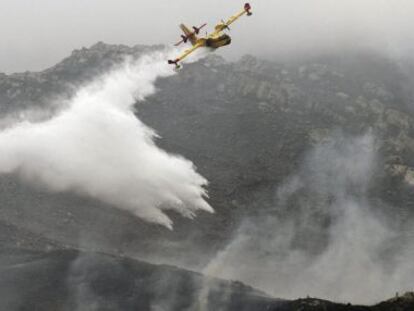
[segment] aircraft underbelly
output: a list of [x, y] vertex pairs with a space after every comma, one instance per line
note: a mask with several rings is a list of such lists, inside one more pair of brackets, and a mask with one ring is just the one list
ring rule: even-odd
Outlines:
[[208, 39], [206, 43], [207, 46], [213, 48], [217, 48], [225, 46], [230, 44], [231, 42], [231, 38], [228, 36], [224, 36], [226, 37], [223, 37], [215, 39]]

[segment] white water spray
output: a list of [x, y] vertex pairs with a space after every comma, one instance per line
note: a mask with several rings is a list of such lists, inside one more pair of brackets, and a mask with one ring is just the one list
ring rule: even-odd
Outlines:
[[120, 69], [113, 71], [78, 91], [70, 102], [69, 108], [53, 118], [42, 123], [22, 122], [0, 132], [0, 174], [17, 173], [23, 180], [43, 185], [53, 192], [72, 191], [80, 195], [91, 197], [121, 209], [126, 210], [147, 221], [161, 224], [172, 229], [172, 220], [165, 214], [165, 210], [173, 210], [187, 217], [193, 218], [197, 210], [214, 211], [205, 200], [207, 181], [197, 173], [191, 162], [179, 156], [168, 154], [154, 144], [156, 133], [134, 116], [133, 107], [137, 100], [141, 101], [156, 91], [154, 84], [157, 78], [174, 75], [173, 69], [166, 62], [170, 55], [166, 52], [155, 52], [135, 60], [126, 61]]

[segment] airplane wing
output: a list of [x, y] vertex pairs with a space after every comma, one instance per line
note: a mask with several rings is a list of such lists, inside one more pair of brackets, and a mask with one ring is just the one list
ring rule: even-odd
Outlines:
[[196, 44], [190, 48], [186, 50], [178, 57], [174, 60], [169, 60], [168, 63], [171, 64], [175, 64], [178, 69], [180, 66], [178, 63], [182, 61], [185, 58], [192, 53], [197, 49], [205, 45], [201, 44], [203, 43], [198, 43]]
[[231, 16], [226, 22], [223, 21], [222, 23], [218, 24], [215, 27], [215, 31], [209, 36], [215, 36], [219, 34], [221, 32], [226, 29], [228, 29], [229, 26], [241, 17], [246, 14], [249, 16], [252, 15], [251, 11], [251, 7], [249, 3], [246, 3], [243, 9], [244, 10], [240, 12], [235, 15]]

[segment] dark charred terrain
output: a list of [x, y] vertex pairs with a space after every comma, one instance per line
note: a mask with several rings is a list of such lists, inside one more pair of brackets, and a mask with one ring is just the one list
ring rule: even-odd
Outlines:
[[[363, 52], [279, 63], [261, 60], [248, 56], [233, 64], [215, 55], [185, 67], [178, 75], [157, 81], [159, 92], [142, 103], [137, 103], [137, 113], [142, 121], [157, 130], [161, 137], [158, 144], [170, 152], [181, 154], [195, 163], [199, 172], [209, 180], [210, 203], [217, 210], [215, 215], [200, 214], [194, 221], [173, 216], [176, 229], [172, 232], [162, 227], [146, 223], [112, 207], [67, 193], [51, 194], [43, 189], [22, 183], [17, 176], [0, 176], [0, 245], [1, 249], [0, 294], [8, 310], [160, 310], [204, 310], [196, 303], [203, 294], [203, 284], [209, 282], [206, 301], [208, 310], [412, 310], [414, 303], [410, 294], [370, 307], [357, 307], [313, 299], [280, 302], [240, 283], [204, 279], [202, 275], [169, 266], [159, 266], [126, 258], [139, 258], [150, 262], [171, 264], [195, 270], [203, 268], [232, 239], [244, 220], [274, 217], [281, 219], [300, 219], [304, 200], [320, 207], [329, 205], [331, 195], [306, 187], [279, 209], [275, 208], [277, 190], [289, 177], [300, 169], [309, 149], [326, 142], [337, 141], [340, 146], [343, 137], [355, 137], [371, 132], [374, 136], [378, 157], [374, 173], [364, 191], [364, 197], [400, 231], [396, 243], [409, 239], [414, 209], [414, 139], [412, 73], [407, 66], [368, 52]], [[89, 48], [75, 51], [60, 63], [43, 72], [0, 75], [0, 113], [6, 118], [18, 119], [26, 110], [41, 121], [60, 110], [62, 99], [68, 99], [77, 88], [113, 67], [128, 55], [137, 56], [160, 47], [128, 47], [99, 43]], [[311, 215], [317, 224], [317, 229], [297, 231], [293, 247], [317, 253], [323, 250], [327, 243], [326, 233], [332, 222], [332, 215], [318, 211]], [[349, 191], [359, 196], [358, 184], [351, 184]], [[84, 301], [94, 306], [89, 309], [82, 305]]]
[[384, 302], [373, 307], [353, 306], [349, 304], [337, 304], [322, 300], [309, 298], [292, 301], [275, 299], [240, 283], [207, 278], [200, 274], [164, 265], [155, 265], [126, 258], [96, 253], [84, 253], [73, 250], [52, 251], [48, 253], [5, 248], [1, 250], [0, 261], [2, 266], [0, 272], [0, 297], [3, 310], [157, 310], [169, 310], [173, 311], [188, 310], [268, 310], [283, 311], [298, 310], [309, 311], [313, 310], [334, 311], [390, 311], [411, 310], [414, 306], [414, 294], [409, 294]]
[[117, 257], [96, 253], [82, 253], [74, 250], [56, 251], [47, 253], [9, 249], [2, 249], [1, 258], [2, 267], [1, 271], [0, 292], [3, 310], [165, 310], [195, 310], [204, 308], [198, 304], [207, 283], [209, 290], [204, 301], [206, 310], [214, 310], [225, 307], [229, 310], [265, 310], [266, 306], [278, 305], [278, 301], [238, 282], [221, 281], [217, 279], [206, 279], [200, 274], [162, 265], [158, 266], [121, 257]]

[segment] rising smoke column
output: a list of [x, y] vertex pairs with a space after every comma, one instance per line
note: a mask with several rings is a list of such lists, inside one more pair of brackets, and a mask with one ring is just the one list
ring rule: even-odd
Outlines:
[[141, 101], [156, 91], [154, 84], [157, 78], [172, 76], [174, 72], [165, 60], [169, 57], [168, 52], [155, 52], [137, 59], [126, 61], [122, 66], [79, 90], [71, 100], [67, 109], [53, 118], [41, 123], [21, 122], [0, 132], [0, 174], [17, 173], [23, 180], [43, 185], [52, 192], [72, 191], [80, 195], [91, 197], [121, 209], [126, 210], [147, 221], [161, 224], [171, 229], [173, 221], [163, 212], [168, 209], [174, 210], [186, 217], [192, 218], [197, 210], [214, 211], [205, 200], [207, 181], [197, 173], [191, 162], [179, 156], [169, 154], [155, 145], [154, 140], [157, 136], [155, 132], [144, 124], [135, 116], [133, 108], [137, 100]]
[[[405, 238], [407, 234], [396, 230], [385, 216], [381, 214], [370, 198], [369, 189], [379, 165], [376, 141], [371, 133], [356, 137], [349, 137], [341, 133], [337, 133], [310, 149], [298, 171], [279, 186], [277, 190], [274, 209], [245, 219], [238, 230], [234, 238], [209, 264], [204, 270], [204, 274], [230, 279], [237, 279], [279, 297], [294, 299], [308, 295], [336, 301], [369, 304], [376, 303], [399, 292], [410, 290], [414, 287], [414, 270], [412, 262], [414, 247], [412, 240]], [[204, 289], [204, 297], [208, 296], [209, 288]]]

